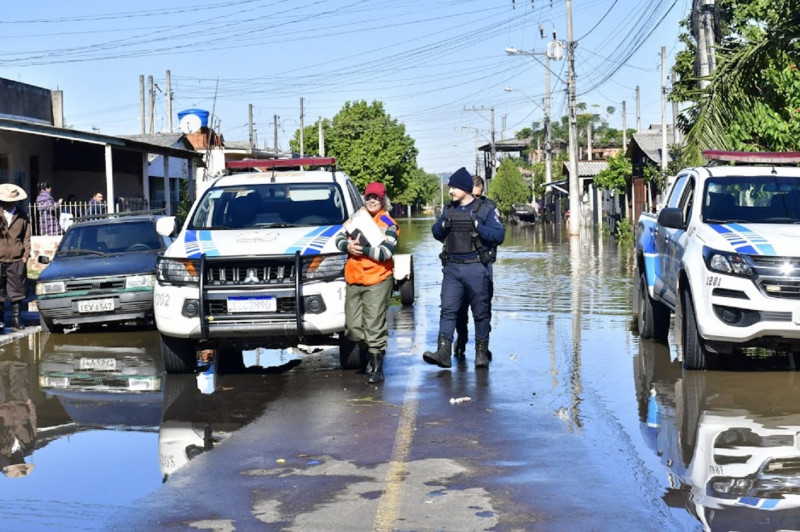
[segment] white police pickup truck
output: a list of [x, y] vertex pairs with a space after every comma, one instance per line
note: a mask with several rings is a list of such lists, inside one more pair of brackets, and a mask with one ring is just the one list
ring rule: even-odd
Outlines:
[[800, 153], [749, 153], [704, 151], [706, 159], [720, 163], [683, 170], [677, 175], [666, 202], [657, 215], [643, 213], [638, 221], [636, 232], [633, 302], [640, 337], [664, 340], [668, 337], [671, 313], [675, 314], [675, 334], [684, 369], [707, 369], [710, 355], [726, 355], [741, 347], [764, 347], [776, 349], [790, 349], [800, 347], [800, 166]]
[[[333, 238], [345, 222], [363, 203], [362, 196], [348, 176], [336, 168], [334, 158], [308, 158], [228, 162], [227, 168], [258, 170], [228, 175], [217, 179], [194, 204], [180, 233], [157, 263], [154, 296], [155, 321], [160, 334], [165, 367], [168, 373], [187, 373], [195, 371], [197, 349], [222, 347], [248, 349], [259, 347], [282, 348], [293, 346], [339, 344], [341, 366], [349, 369], [361, 367], [364, 362], [358, 348], [343, 335], [345, 323], [344, 304], [345, 293], [344, 266], [348, 256], [336, 249]], [[395, 258], [395, 285], [405, 306], [413, 303], [413, 269], [411, 255], [397, 254]], [[169, 234], [176, 229], [165, 222], [158, 233]]]

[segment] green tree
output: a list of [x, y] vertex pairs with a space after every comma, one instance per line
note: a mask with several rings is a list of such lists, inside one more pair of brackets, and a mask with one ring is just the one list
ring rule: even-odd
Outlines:
[[632, 174], [632, 165], [631, 160], [624, 155], [624, 153], [621, 153], [608, 159], [608, 168], [602, 171], [595, 176], [594, 181], [595, 186], [622, 194], [627, 193], [631, 184]]
[[390, 196], [391, 200], [396, 203], [405, 205], [409, 205], [416, 209], [425, 204], [435, 203], [439, 204], [440, 192], [441, 194], [439, 179], [435, 174], [430, 174], [421, 169], [417, 168], [412, 171], [409, 177], [408, 184], [405, 190], [395, 197]]
[[529, 201], [531, 197], [531, 191], [524, 179], [519, 169], [512, 159], [508, 158], [503, 160], [495, 176], [490, 182], [488, 193], [488, 197], [495, 201], [501, 214], [506, 217], [511, 211], [513, 203], [521, 203]]
[[[386, 113], [381, 102], [374, 101], [370, 104], [363, 100], [355, 102], [346, 102], [342, 109], [330, 121], [324, 120], [323, 127], [325, 138], [326, 155], [335, 157], [340, 168], [351, 177], [359, 189], [363, 191], [368, 183], [375, 181], [383, 183], [387, 189], [387, 194], [398, 203], [409, 204], [413, 199], [405, 194], [409, 187], [413, 172], [417, 169], [416, 160], [418, 151], [412, 138], [406, 134], [405, 127]], [[304, 153], [313, 153], [318, 150], [317, 125], [304, 129]], [[293, 147], [299, 146], [299, 129], [295, 134]]]
[[797, 149], [800, 132], [800, 75], [797, 68], [797, 59], [800, 54], [800, 23], [796, 2], [787, 0], [718, 0], [716, 4], [719, 17], [719, 37], [717, 47], [717, 66], [706, 89], [696, 89], [697, 77], [694, 70], [695, 44], [688, 34], [681, 37], [687, 48], [676, 58], [676, 71], [679, 76], [671, 98], [678, 101], [689, 101], [693, 104], [680, 118], [681, 128], [686, 132], [684, 157], [692, 164], [700, 163], [702, 150], [711, 149], [753, 151], [785, 151]]

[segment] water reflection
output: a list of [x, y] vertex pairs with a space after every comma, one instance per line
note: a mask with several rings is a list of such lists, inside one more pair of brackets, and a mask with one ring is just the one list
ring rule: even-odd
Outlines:
[[103, 333], [40, 334], [39, 385], [46, 394], [57, 398], [73, 422], [80, 427], [141, 429], [154, 431], [160, 421], [161, 392], [163, 368], [159, 354], [160, 345], [158, 333], [154, 331]]
[[796, 530], [800, 525], [800, 416], [796, 413], [800, 400], [800, 374], [782, 371], [714, 372], [683, 371], [679, 361], [671, 359], [669, 348], [659, 343], [642, 341], [634, 372], [641, 430], [649, 446], [659, 456], [669, 482], [663, 498], [671, 507], [684, 508], [699, 520], [705, 530]]
[[20, 349], [9, 346], [0, 354], [0, 466], [5, 477], [16, 478], [27, 476], [36, 466], [32, 463], [26, 462], [26, 458], [33, 450], [36, 439], [37, 423], [36, 407], [29, 392], [34, 378], [30, 370], [30, 366], [24, 358]]

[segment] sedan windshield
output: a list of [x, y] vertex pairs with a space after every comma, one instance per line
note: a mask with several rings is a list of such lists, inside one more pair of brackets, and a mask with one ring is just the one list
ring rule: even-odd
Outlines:
[[190, 221], [189, 229], [236, 229], [331, 225], [341, 224], [346, 218], [345, 205], [339, 189], [335, 184], [284, 184], [269, 183], [263, 184], [230, 186], [209, 189], [200, 201]]
[[82, 225], [73, 225], [64, 236], [57, 251], [57, 256], [78, 255], [103, 255], [110, 253], [157, 250], [162, 248], [161, 237], [157, 234], [154, 223], [147, 221], [139, 222], [111, 223], [103, 225], [90, 224]]
[[731, 177], [713, 178], [707, 180], [702, 210], [703, 220], [707, 223], [756, 223], [775, 224], [800, 223], [800, 177], [780, 177], [767, 175], [765, 176]]

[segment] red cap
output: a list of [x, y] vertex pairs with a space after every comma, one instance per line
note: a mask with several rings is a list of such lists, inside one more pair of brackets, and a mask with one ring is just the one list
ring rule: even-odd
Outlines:
[[365, 196], [372, 194], [378, 195], [383, 200], [385, 197], [385, 188], [383, 184], [378, 182], [374, 182], [369, 184], [368, 184], [365, 190]]

